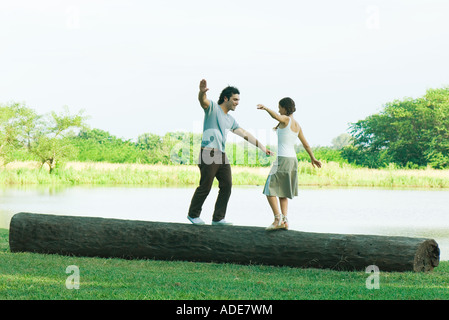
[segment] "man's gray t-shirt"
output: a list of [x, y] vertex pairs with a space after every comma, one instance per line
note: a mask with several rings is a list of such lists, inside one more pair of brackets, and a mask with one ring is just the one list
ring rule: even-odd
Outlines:
[[210, 106], [204, 110], [205, 114], [203, 128], [203, 134], [201, 146], [204, 147], [217, 149], [224, 153], [225, 149], [226, 140], [228, 131], [237, 129], [240, 127], [234, 118], [230, 114], [225, 114], [219, 105], [211, 100]]

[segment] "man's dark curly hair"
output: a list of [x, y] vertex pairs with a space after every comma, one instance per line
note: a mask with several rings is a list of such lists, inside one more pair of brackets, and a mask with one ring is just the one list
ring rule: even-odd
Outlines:
[[237, 88], [230, 86], [229, 86], [224, 89], [223, 90], [220, 95], [218, 103], [219, 105], [223, 103], [224, 101], [225, 96], [228, 100], [229, 101], [232, 96], [232, 95], [236, 94], [240, 94], [239, 90]]

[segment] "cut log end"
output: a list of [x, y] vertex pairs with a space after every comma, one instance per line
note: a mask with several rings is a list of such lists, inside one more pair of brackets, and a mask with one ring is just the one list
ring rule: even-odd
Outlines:
[[432, 239], [428, 239], [421, 243], [421, 244], [418, 248], [415, 256], [414, 263], [413, 267], [415, 272], [427, 272], [431, 271], [439, 265], [440, 250], [436, 241]]

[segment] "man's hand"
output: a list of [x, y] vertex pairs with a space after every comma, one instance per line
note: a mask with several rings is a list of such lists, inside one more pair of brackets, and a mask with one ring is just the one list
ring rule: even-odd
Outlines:
[[207, 98], [206, 92], [210, 89], [207, 88], [207, 83], [205, 79], [200, 80], [199, 91], [198, 97], [201, 107], [206, 110], [207, 109], [209, 108], [210, 102]]
[[202, 79], [200, 82], [199, 88], [201, 93], [206, 93], [209, 89], [207, 87], [207, 83], [205, 79]]

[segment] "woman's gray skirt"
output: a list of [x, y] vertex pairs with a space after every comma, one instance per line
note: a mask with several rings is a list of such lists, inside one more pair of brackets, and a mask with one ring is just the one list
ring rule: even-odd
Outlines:
[[277, 157], [277, 159], [274, 163], [267, 178], [263, 192], [264, 195], [270, 196], [285, 197], [291, 199], [295, 196], [298, 196], [298, 180], [297, 176], [298, 168], [298, 162], [296, 157]]

